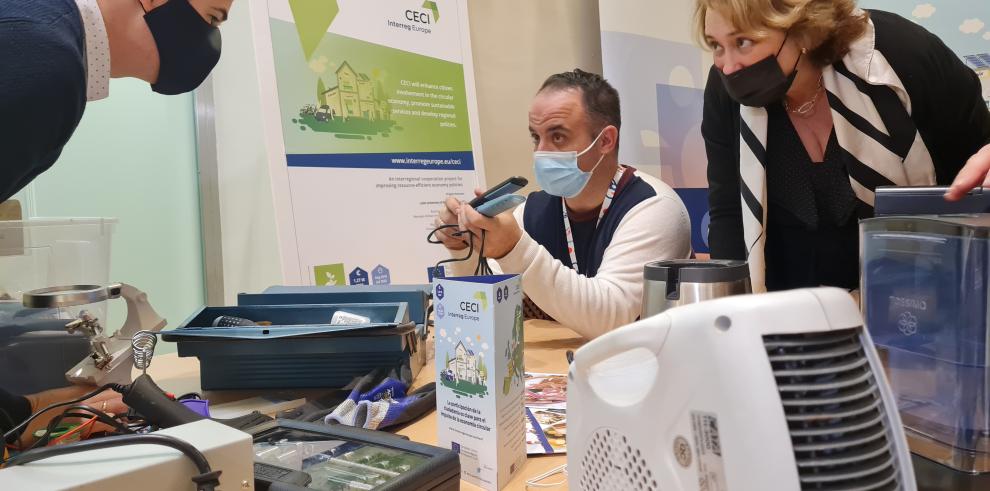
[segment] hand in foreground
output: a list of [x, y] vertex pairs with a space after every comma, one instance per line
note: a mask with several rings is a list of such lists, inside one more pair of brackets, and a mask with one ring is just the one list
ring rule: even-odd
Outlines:
[[945, 195], [945, 199], [949, 201], [956, 201], [960, 199], [971, 190], [979, 186], [990, 187], [990, 144], [988, 144], [971, 157], [957, 175], [951, 186]]
[[[67, 387], [52, 389], [24, 396], [30, 402], [32, 414], [52, 404], [73, 400], [93, 391], [96, 387], [75, 385]], [[121, 394], [111, 390], [107, 390], [77, 404], [88, 406], [112, 415], [126, 413], [128, 409], [127, 405], [123, 403]], [[60, 407], [48, 411], [34, 419], [23, 432], [20, 442], [22, 446], [29, 445], [35, 442], [34, 431], [46, 428], [49, 422], [64, 411], [66, 407]], [[110, 427], [99, 423], [93, 423], [91, 431], [96, 432], [110, 430]], [[79, 424], [85, 421], [78, 418], [64, 419], [62, 423]]]
[[[447, 225], [458, 225], [458, 215], [463, 202], [454, 197], [448, 197], [445, 202], [434, 221], [434, 227], [437, 228]], [[459, 232], [457, 228], [452, 227], [436, 230], [435, 236], [444, 246], [453, 251], [462, 250], [468, 248], [468, 242], [466, 237], [453, 235]]]
[[462, 230], [469, 230], [475, 234], [474, 244], [476, 249], [480, 250], [482, 243], [482, 231], [485, 231], [484, 250], [485, 256], [494, 259], [499, 259], [511, 252], [522, 236], [522, 232], [512, 212], [505, 212], [491, 218], [484, 216], [465, 203], [459, 209], [459, 223]]

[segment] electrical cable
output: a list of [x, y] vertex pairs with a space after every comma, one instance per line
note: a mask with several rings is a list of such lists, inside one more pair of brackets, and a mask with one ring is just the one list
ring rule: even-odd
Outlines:
[[[105, 390], [111, 389], [122, 394], [124, 403], [133, 408], [140, 409], [142, 413], [160, 419], [148, 420], [167, 427], [163, 422], [180, 424], [203, 418], [178, 402], [171, 399], [144, 373], [128, 385], [107, 384], [76, 399], [52, 404], [33, 414], [3, 434], [5, 445], [11, 436], [18, 435], [33, 421], [41, 415], [53, 409], [68, 406], [61, 414], [50, 421], [44, 436], [29, 449], [9, 458], [6, 444], [0, 457], [0, 468], [24, 464], [51, 457], [92, 450], [130, 445], [151, 444], [167, 446], [180, 451], [192, 460], [200, 474], [193, 476], [192, 480], [198, 491], [214, 491], [219, 485], [220, 470], [212, 471], [205, 456], [194, 445], [171, 436], [154, 433], [135, 434], [133, 430], [105, 412], [79, 403], [95, 396]], [[98, 422], [104, 423], [125, 434], [111, 437], [80, 441], [40, 448], [35, 447], [51, 440], [52, 431], [67, 417], [90, 417], [91, 419], [55, 439], [54, 444]], [[146, 369], [152, 355], [153, 342], [148, 346], [140, 346], [132, 341], [135, 365], [138, 369]], [[145, 350], [140, 359], [139, 350]], [[148, 333], [143, 330], [137, 334]]]
[[[433, 277], [436, 278], [440, 277], [439, 271], [441, 265], [456, 262], [467, 261], [473, 256], [474, 240], [475, 235], [469, 231], [459, 231], [449, 235], [453, 237], [460, 237], [467, 233], [468, 254], [461, 258], [452, 258], [439, 261], [435, 264], [433, 271]], [[451, 228], [458, 228], [457, 224], [447, 224], [434, 229], [427, 235], [427, 242], [433, 244], [443, 244], [443, 242], [434, 238], [435, 234], [440, 231]]]
[[558, 473], [562, 473], [565, 477], [568, 475], [567, 468], [567, 464], [562, 465], [554, 468], [542, 474], [526, 480], [525, 485], [527, 488], [532, 487], [543, 488], [556, 487], [567, 483], [567, 479], [552, 483], [541, 483], [540, 481]]
[[204, 455], [194, 446], [185, 441], [166, 435], [153, 433], [151, 434], [142, 434], [122, 435], [110, 438], [87, 440], [31, 450], [15, 455], [8, 460], [6, 466], [22, 465], [48, 458], [85, 451], [124, 446], [150, 444], [166, 446], [178, 450], [187, 456], [196, 466], [200, 474], [191, 478], [199, 491], [214, 491], [219, 485], [220, 470], [213, 471]]
[[[475, 267], [473, 274], [477, 276], [481, 274], [482, 262], [484, 255], [484, 245], [483, 240], [479, 247], [478, 256], [478, 260]], [[484, 237], [485, 230], [481, 230]]]
[[[85, 440], [90, 438], [93, 434], [95, 430], [95, 424], [91, 424], [85, 434], [81, 436], [80, 440]], [[96, 417], [92, 421], [96, 422]]]
[[484, 242], [486, 231], [482, 229], [481, 242], [479, 247], [478, 256], [478, 260], [474, 271], [474, 275], [478, 276], [483, 274], [483, 265], [487, 265], [487, 261], [485, 261], [484, 250]]
[[[47, 426], [44, 435], [36, 440], [27, 450], [43, 447], [49, 443], [52, 434], [65, 418], [74, 417], [95, 417], [100, 422], [112, 427], [118, 431], [126, 434], [134, 432], [104, 412], [88, 406], [82, 405], [76, 405], [68, 408], [62, 413], [51, 420]], [[80, 413], [74, 413], [71, 411], [84, 411], [90, 414]]]
[[[97, 420], [97, 416], [93, 416], [88, 420], [80, 424], [58, 437], [52, 440], [48, 445], [56, 445], [65, 441], [69, 437], [86, 429], [92, 426]], [[84, 439], [81, 434], [81, 439]]]
[[[450, 234], [451, 237], [459, 237], [466, 234], [468, 239], [464, 242], [468, 244], [468, 254], [460, 258], [454, 258], [438, 261], [434, 267], [433, 274], [433, 278], [438, 278], [440, 266], [447, 263], [467, 261], [470, 260], [474, 252], [474, 240], [476, 236], [473, 232], [465, 230]], [[493, 274], [484, 251], [486, 235], [486, 231], [482, 229], [478, 254], [478, 260], [473, 274], [477, 276], [487, 276]], [[433, 236], [440, 231], [449, 228], [458, 228], [457, 224], [447, 224], [434, 229], [427, 235], [427, 242], [433, 244], [444, 244]]]
[[[71, 410], [85, 412], [80, 416], [87, 417], [90, 415], [98, 417], [98, 421], [114, 428], [118, 431], [129, 433], [127, 426], [121, 422], [117, 420], [117, 418], [105, 412], [86, 405], [75, 405], [67, 409], [66, 413]], [[63, 413], [64, 417], [73, 417], [64, 413]]]
[[480, 276], [489, 276], [493, 274], [487, 259], [484, 253], [486, 237], [486, 230], [482, 230], [481, 235], [481, 242], [479, 250], [479, 254], [478, 263], [476, 267], [475, 275]]
[[113, 389], [119, 392], [125, 387], [118, 384], [105, 384], [99, 388], [78, 398], [68, 401], [52, 404], [36, 412], [18, 425], [3, 434], [3, 442], [9, 441], [10, 437], [19, 433], [31, 423], [36, 418], [49, 410], [78, 403], [95, 396], [107, 389]]

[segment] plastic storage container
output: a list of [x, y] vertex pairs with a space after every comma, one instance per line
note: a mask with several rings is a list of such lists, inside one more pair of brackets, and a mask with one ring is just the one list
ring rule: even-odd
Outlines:
[[[326, 387], [339, 388], [348, 384], [357, 376], [363, 376], [379, 368], [399, 370], [410, 367], [418, 350], [416, 324], [410, 321], [406, 302], [357, 304], [257, 305], [202, 308], [176, 329], [162, 333], [162, 340], [176, 342], [179, 357], [196, 356], [200, 361], [201, 387], [206, 390]], [[371, 322], [364, 324], [332, 325], [331, 320], [339, 310], [368, 318]], [[271, 325], [213, 327], [217, 317], [228, 316]]]
[[111, 218], [71, 218], [67, 219], [35, 219], [19, 221], [0, 221], [0, 301], [15, 301], [19, 303], [23, 292], [46, 287], [83, 284], [98, 285], [109, 285], [111, 239], [118, 220]]
[[19, 221], [0, 221], [0, 387], [15, 393], [28, 393], [66, 385], [65, 372], [89, 353], [89, 340], [80, 333], [73, 335], [66, 332], [63, 325], [70, 319], [76, 318], [84, 309], [99, 318], [104, 326], [108, 326], [106, 301], [79, 306], [54, 309], [26, 309], [21, 302], [23, 292], [47, 287], [84, 284], [109, 285], [111, 241], [117, 220], [110, 218], [70, 218], [66, 219], [34, 219]]
[[954, 216], [882, 217], [861, 222], [862, 298], [865, 321], [886, 363], [888, 377], [896, 396], [904, 425], [912, 442], [912, 451], [958, 470], [974, 472], [990, 472], [990, 375], [988, 371], [988, 285], [990, 261], [990, 215]]
[[258, 305], [370, 303], [396, 302], [407, 302], [410, 320], [416, 323], [421, 336], [425, 339], [427, 332], [426, 328], [433, 285], [425, 284], [423, 285], [360, 285], [338, 286], [272, 286], [258, 294], [239, 293], [237, 301], [239, 306]]

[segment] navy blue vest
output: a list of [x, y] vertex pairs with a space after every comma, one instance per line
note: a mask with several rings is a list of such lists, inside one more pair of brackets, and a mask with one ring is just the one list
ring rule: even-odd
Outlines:
[[0, 0], [0, 202], [4, 201], [50, 167], [56, 160], [81, 119], [86, 103], [85, 33], [78, 8], [73, 0]]
[[[531, 238], [548, 250], [552, 256], [568, 266], [573, 268], [567, 248], [562, 216], [562, 199], [542, 191], [530, 193], [525, 205], [523, 220], [524, 228]], [[581, 273], [588, 277], [595, 277], [600, 266], [605, 250], [611, 242], [615, 231], [624, 217], [630, 210], [643, 201], [657, 195], [653, 187], [638, 176], [635, 176], [620, 188], [610, 208], [593, 234], [590, 265], [581, 264]]]

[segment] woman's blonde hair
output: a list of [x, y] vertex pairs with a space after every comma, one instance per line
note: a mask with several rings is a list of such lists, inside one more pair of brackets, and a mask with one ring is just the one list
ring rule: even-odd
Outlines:
[[862, 11], [857, 11], [855, 0], [697, 0], [695, 14], [695, 34], [703, 47], [709, 45], [705, 40], [705, 18], [708, 11], [720, 12], [738, 31], [764, 38], [768, 29], [788, 30], [788, 37], [797, 41], [799, 46], [808, 49], [808, 57], [815, 63], [821, 66], [832, 64], [848, 53], [850, 44], [863, 35], [867, 29], [868, 15]]

